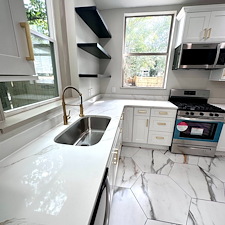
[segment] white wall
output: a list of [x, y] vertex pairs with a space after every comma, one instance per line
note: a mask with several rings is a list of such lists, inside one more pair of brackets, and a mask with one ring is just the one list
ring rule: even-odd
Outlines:
[[[162, 96], [168, 97], [171, 88], [182, 88], [207, 89], [211, 90], [211, 98], [221, 98], [225, 99], [225, 82], [219, 82], [209, 81], [209, 71], [203, 70], [178, 70], [176, 71], [172, 70], [173, 52], [175, 41], [173, 41], [170, 63], [169, 68], [167, 84], [166, 89], [162, 90], [138, 90], [121, 88], [122, 84], [122, 57], [123, 37], [123, 33], [124, 13], [141, 12], [166, 11], [173, 11], [175, 10], [179, 12], [182, 6], [177, 5], [173, 6], [152, 7], [138, 8], [120, 9], [104, 10], [100, 11], [112, 35], [112, 39], [106, 40], [101, 40], [101, 44], [105, 47], [106, 51], [112, 56], [112, 60], [106, 60], [100, 64], [100, 72], [112, 75], [111, 79], [101, 79], [101, 93], [112, 94], [112, 87], [116, 87], [116, 94], [124, 94], [128, 95], [132, 94], [137, 95]], [[176, 36], [176, 28], [175, 30], [174, 37]]]

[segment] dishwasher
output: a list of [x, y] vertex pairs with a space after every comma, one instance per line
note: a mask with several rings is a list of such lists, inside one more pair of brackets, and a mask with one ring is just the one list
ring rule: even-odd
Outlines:
[[106, 168], [103, 179], [98, 195], [93, 213], [91, 220], [90, 225], [108, 225], [109, 221], [110, 211], [110, 188], [108, 174], [109, 169], [107, 168]]

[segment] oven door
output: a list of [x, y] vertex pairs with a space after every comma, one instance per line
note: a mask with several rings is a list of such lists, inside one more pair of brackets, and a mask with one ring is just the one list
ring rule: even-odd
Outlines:
[[174, 133], [174, 137], [172, 138], [177, 139], [191, 141], [195, 141], [214, 142], [218, 142], [221, 131], [223, 126], [223, 122], [219, 121], [207, 120], [203, 120], [194, 118], [190, 118], [178, 117], [176, 121]]
[[214, 156], [221, 131], [223, 126], [223, 122], [209, 119], [210, 120], [204, 119], [204, 120], [197, 118], [187, 118], [178, 116], [175, 124], [173, 140], [171, 151], [175, 153], [190, 154], [195, 155], [210, 156]]

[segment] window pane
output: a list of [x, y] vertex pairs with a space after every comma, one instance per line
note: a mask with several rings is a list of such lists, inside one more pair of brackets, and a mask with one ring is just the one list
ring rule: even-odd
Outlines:
[[47, 100], [58, 96], [58, 90], [55, 65], [53, 43], [33, 35], [32, 36], [32, 40], [34, 49], [35, 61], [35, 69], [37, 73], [39, 80], [35, 81], [8, 82], [4, 82], [0, 83], [0, 95], [2, 102], [4, 111], [27, 105], [45, 100]]
[[124, 60], [125, 61], [124, 68], [124, 84], [123, 86], [127, 87], [131, 86], [142, 87], [163, 87], [167, 56], [162, 55], [164, 56], [126, 56]]
[[172, 19], [172, 15], [164, 15], [162, 16], [156, 16], [134, 17], [127, 17], [126, 20], [125, 49], [125, 53], [166, 53], [167, 51], [169, 39], [171, 23]]
[[47, 12], [46, 1], [44, 0], [24, 0], [24, 4], [26, 11], [27, 19], [31, 29], [46, 35], [49, 36], [49, 28], [48, 23]]

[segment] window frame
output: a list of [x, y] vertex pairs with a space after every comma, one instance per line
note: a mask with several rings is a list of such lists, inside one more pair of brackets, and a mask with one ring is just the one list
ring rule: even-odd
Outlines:
[[[123, 39], [122, 58], [122, 64], [121, 89], [128, 89], [147, 90], [161, 90], [166, 89], [168, 74], [170, 61], [172, 45], [174, 32], [175, 22], [175, 20], [177, 12], [175, 11], [155, 11], [151, 12], [145, 12], [129, 13], [125, 13], [124, 15], [123, 30]], [[169, 37], [167, 51], [166, 53], [125, 53], [126, 33], [126, 18], [131, 17], [138, 17], [157, 16], [163, 16], [166, 15], [171, 15], [172, 17]], [[165, 74], [163, 80], [163, 86], [161, 87], [146, 87], [128, 86], [124, 86], [124, 77], [125, 57], [128, 56], [150, 56], [153, 55], [167, 55], [166, 62], [165, 70]]]
[[49, 36], [47, 36], [34, 30], [30, 29], [31, 34], [32, 34], [38, 37], [46, 40], [53, 43], [55, 61], [57, 85], [58, 89], [59, 96], [49, 99], [34, 103], [5, 111], [0, 106], [0, 112], [1, 114], [2, 112], [5, 117], [6, 118], [17, 114], [23, 112], [51, 103], [60, 100], [61, 90], [62, 85], [61, 81], [61, 77], [59, 65], [59, 61], [58, 44], [56, 39], [56, 35], [55, 16], [53, 2], [55, 0], [46, 0], [47, 15], [48, 19]]

